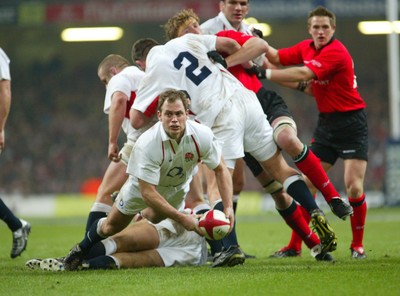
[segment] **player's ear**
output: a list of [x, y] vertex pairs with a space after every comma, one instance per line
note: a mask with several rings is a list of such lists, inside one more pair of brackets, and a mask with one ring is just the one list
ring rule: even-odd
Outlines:
[[157, 114], [159, 121], [161, 121], [161, 113], [158, 109]]

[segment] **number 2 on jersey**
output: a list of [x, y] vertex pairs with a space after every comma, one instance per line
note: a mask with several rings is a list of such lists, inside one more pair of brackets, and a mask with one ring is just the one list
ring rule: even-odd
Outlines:
[[[194, 84], [198, 85], [211, 74], [211, 71], [205, 66], [199, 69], [199, 66], [198, 59], [190, 53], [186, 51], [185, 52], [181, 52], [178, 56], [174, 61], [174, 64], [175, 68], [179, 70], [183, 65], [183, 60], [185, 59], [191, 63], [186, 67], [185, 72], [185, 73], [189, 80], [191, 80]], [[195, 70], [199, 70], [200, 72], [198, 75], [194, 74]]]

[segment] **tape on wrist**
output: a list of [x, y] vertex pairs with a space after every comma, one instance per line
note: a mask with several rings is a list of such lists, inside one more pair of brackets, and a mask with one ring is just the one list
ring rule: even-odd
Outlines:
[[272, 71], [271, 69], [267, 69], [266, 72], [266, 79], [270, 80], [271, 79], [271, 75]]

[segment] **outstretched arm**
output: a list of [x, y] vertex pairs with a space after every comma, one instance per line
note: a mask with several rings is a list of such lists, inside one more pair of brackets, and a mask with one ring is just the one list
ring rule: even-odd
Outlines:
[[219, 192], [223, 203], [225, 216], [230, 219], [231, 229], [233, 228], [234, 222], [233, 204], [232, 197], [233, 192], [232, 179], [232, 175], [221, 158], [221, 162], [214, 170]]
[[263, 39], [254, 37], [247, 40], [239, 50], [232, 54], [231, 54], [225, 59], [229, 68], [230, 67], [237, 65], [246, 63], [264, 54], [269, 51], [269, 46], [267, 42]]
[[160, 195], [156, 189], [156, 186], [147, 182], [143, 180], [139, 179], [139, 183], [140, 189], [144, 202], [151, 208], [160, 216], [166, 218], [170, 218], [176, 221], [181, 224], [187, 230], [192, 231], [196, 231], [199, 235], [203, 235], [197, 224], [195, 216], [185, 214], [181, 212], [176, 209], [165, 200], [165, 198]]

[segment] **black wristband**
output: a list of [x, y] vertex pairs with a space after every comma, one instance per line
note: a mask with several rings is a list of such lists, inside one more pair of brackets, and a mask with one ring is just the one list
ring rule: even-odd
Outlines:
[[298, 83], [297, 90], [302, 91], [300, 92], [304, 92], [305, 88], [306, 90], [307, 85], [307, 81], [302, 81]]

